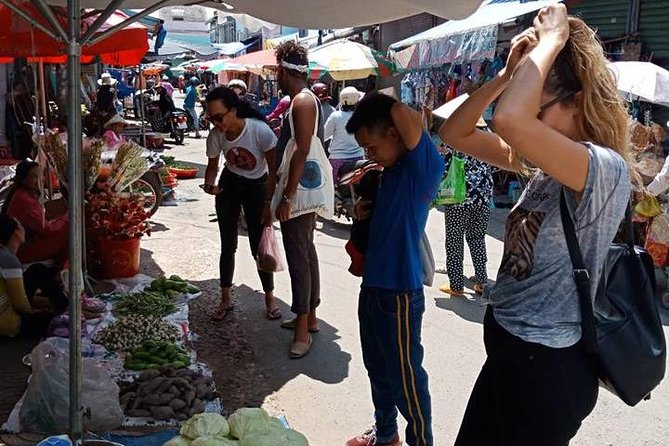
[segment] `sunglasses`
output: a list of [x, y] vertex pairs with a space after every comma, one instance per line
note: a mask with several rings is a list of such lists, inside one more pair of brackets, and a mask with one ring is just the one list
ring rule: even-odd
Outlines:
[[215, 123], [219, 123], [223, 122], [224, 118], [232, 111], [228, 111], [228, 112], [221, 114], [210, 115], [208, 114], [207, 116], [208, 120]]
[[575, 91], [570, 91], [557, 96], [544, 104], [540, 106], [539, 112], [537, 116], [540, 121], [543, 118], [546, 111], [555, 105], [573, 97], [577, 92]]

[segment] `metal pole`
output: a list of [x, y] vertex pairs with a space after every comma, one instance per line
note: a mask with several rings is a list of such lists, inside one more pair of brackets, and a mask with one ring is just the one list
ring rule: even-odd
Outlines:
[[144, 113], [145, 115], [144, 100], [144, 95], [141, 88], [143, 84], [143, 73], [141, 63], [138, 66], [138, 84], [140, 95], [140, 109], [142, 140], [143, 147], [146, 149], [147, 148], [146, 139], [145, 118]]
[[140, 12], [130, 17], [126, 20], [98, 34], [91, 38], [89, 44], [93, 45], [109, 37], [118, 31], [123, 29], [160, 9], [167, 3], [167, 0], [158, 0], [156, 3]]
[[28, 22], [33, 26], [57, 41], [63, 40], [56, 34], [32, 18], [31, 19], [30, 15], [12, 3], [8, 0], [0, 0], [0, 4], [4, 5], [18, 15]]
[[68, 86], [67, 96], [68, 122], [68, 171], [69, 253], [70, 261], [69, 280], [70, 302], [69, 310], [70, 316], [70, 327], [69, 408], [70, 437], [74, 445], [78, 445], [83, 433], [82, 380], [81, 325], [81, 291], [80, 280], [82, 273], [82, 240], [81, 233], [83, 226], [82, 210], [83, 206], [82, 143], [81, 90], [80, 92], [81, 72], [80, 60], [81, 52], [80, 38], [81, 15], [80, 0], [68, 0], [67, 9], [69, 20], [68, 27], [67, 62]]
[[59, 36], [62, 41], [67, 41], [67, 35], [61, 25], [58, 21], [51, 7], [47, 5], [43, 0], [33, 0], [32, 2], [37, 8], [53, 29], [55, 33]]
[[39, 73], [39, 88], [41, 93], [42, 111], [42, 116], [45, 120], [44, 124], [45, 128], [49, 126], [47, 124], [48, 119], [47, 110], [47, 99], [45, 83], [44, 68], [44, 64], [42, 60], [40, 60], [38, 65]]
[[115, 11], [121, 7], [125, 0], [113, 0], [106, 8], [97, 18], [94, 22], [86, 31], [82, 37], [81, 40], [82, 45], [85, 45], [88, 41], [100, 28], [106, 21]]

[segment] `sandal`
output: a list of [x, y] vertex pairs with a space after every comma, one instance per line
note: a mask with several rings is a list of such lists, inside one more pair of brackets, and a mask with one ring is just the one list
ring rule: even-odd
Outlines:
[[223, 309], [219, 308], [211, 315], [211, 319], [215, 321], [221, 321], [225, 320], [234, 309], [234, 305], [229, 305], [229, 306]]
[[485, 291], [485, 285], [481, 284], [477, 284], [474, 286], [474, 290], [475, 294], [479, 295], [483, 295]]
[[305, 356], [309, 353], [312, 343], [312, 338], [310, 334], [307, 342], [293, 342], [289, 351], [288, 355], [290, 359], [299, 359]]
[[[290, 330], [295, 330], [296, 326], [296, 319], [285, 320], [281, 325], [281, 329], [282, 328]], [[316, 333], [320, 331], [320, 328], [317, 324], [316, 326], [308, 328], [309, 333]]]
[[465, 295], [464, 291], [459, 291], [453, 290], [448, 286], [443, 286], [438, 289], [442, 292], [450, 295], [456, 297], [465, 297]]
[[435, 273], [440, 274], [447, 274], [447, 272], [446, 268], [436, 268], [435, 271]]
[[267, 309], [266, 312], [267, 319], [271, 321], [282, 319], [283, 316], [281, 310], [277, 307], [273, 309]]

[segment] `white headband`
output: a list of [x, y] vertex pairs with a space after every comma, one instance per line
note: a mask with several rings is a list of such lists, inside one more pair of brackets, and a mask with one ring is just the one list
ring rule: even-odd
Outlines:
[[284, 60], [282, 60], [280, 65], [285, 68], [300, 72], [301, 73], [306, 73], [310, 70], [308, 65], [299, 65], [293, 64]]

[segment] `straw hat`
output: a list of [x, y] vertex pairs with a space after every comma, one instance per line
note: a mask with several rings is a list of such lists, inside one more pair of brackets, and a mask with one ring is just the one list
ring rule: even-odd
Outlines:
[[100, 78], [97, 82], [99, 86], [108, 85], [108, 86], [112, 86], [116, 85], [117, 81], [116, 79], [111, 76], [111, 74], [107, 73], [103, 73]]
[[[468, 93], [465, 93], [455, 98], [438, 108], [432, 112], [433, 115], [443, 119], [448, 119], [469, 97]], [[479, 119], [475, 126], [480, 127], [487, 127], [488, 125], [485, 120], [480, 116]]]
[[116, 114], [104, 124], [104, 128], [106, 129], [116, 124], [130, 125], [129, 124], [129, 122], [124, 119], [124, 118], [117, 114]]

